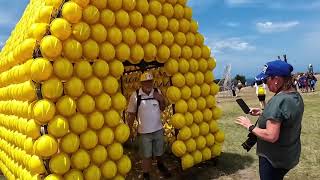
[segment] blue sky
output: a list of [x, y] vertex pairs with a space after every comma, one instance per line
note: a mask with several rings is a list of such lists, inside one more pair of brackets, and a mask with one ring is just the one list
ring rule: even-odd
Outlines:
[[[232, 74], [242, 74], [251, 77], [258, 73], [265, 62], [276, 59], [278, 55], [287, 54], [289, 61], [294, 67], [296, 71], [305, 71], [309, 63], [313, 64], [315, 70], [320, 71], [320, 14], [320, 0], [188, 0], [188, 5], [193, 8], [193, 18], [199, 22], [200, 32], [205, 36], [206, 42], [212, 49], [212, 53], [217, 60], [217, 67], [215, 70], [215, 74], [218, 78], [222, 76], [224, 68], [227, 64], [232, 64]], [[0, 0], [0, 48], [8, 37], [15, 24], [20, 18], [29, 0]]]

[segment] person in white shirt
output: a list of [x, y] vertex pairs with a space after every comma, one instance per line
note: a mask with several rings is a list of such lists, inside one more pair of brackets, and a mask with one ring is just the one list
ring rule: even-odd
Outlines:
[[[128, 120], [128, 124], [130, 128], [132, 134], [132, 129], [135, 118], [138, 122], [138, 129], [139, 151], [142, 160], [143, 178], [146, 180], [150, 180], [150, 173], [152, 165], [152, 157], [156, 157], [157, 161], [157, 166], [160, 171], [166, 178], [172, 176], [168, 170], [165, 166], [163, 162], [161, 157], [164, 153], [164, 134], [163, 125], [160, 117], [162, 112], [166, 106], [166, 102], [164, 97], [159, 89], [153, 87], [153, 77], [151, 73], [146, 72], [141, 75], [140, 80], [141, 84], [141, 88], [131, 94], [130, 98], [127, 111], [129, 115]], [[133, 137], [134, 135], [130, 135]]]

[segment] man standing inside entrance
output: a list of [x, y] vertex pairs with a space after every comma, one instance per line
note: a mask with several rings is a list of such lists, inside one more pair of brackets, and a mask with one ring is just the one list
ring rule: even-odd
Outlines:
[[160, 117], [161, 113], [165, 108], [165, 98], [158, 89], [153, 87], [153, 77], [151, 73], [145, 71], [140, 78], [141, 88], [139, 89], [130, 96], [127, 112], [129, 113], [128, 124], [132, 133], [132, 129], [135, 118], [137, 118], [138, 124], [139, 153], [142, 158], [143, 179], [150, 180], [150, 173], [152, 165], [152, 157], [155, 157], [157, 160], [157, 164], [158, 168], [162, 174], [166, 177], [170, 177], [171, 175], [167, 168], [165, 166], [163, 162], [161, 157], [164, 153], [164, 134], [163, 125]]

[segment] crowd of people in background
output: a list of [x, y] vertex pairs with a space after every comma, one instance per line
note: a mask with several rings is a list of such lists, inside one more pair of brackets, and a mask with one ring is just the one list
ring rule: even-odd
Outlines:
[[298, 75], [295, 80], [295, 84], [299, 90], [303, 93], [314, 92], [316, 87], [317, 79], [314, 75], [313, 73], [301, 73], [303, 74], [298, 74]]

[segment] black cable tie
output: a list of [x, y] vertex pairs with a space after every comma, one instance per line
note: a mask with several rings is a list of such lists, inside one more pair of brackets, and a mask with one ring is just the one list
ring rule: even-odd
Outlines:
[[36, 91], [37, 99], [39, 100], [43, 99], [42, 93], [41, 89], [42, 91], [42, 87], [41, 83], [36, 83]]

